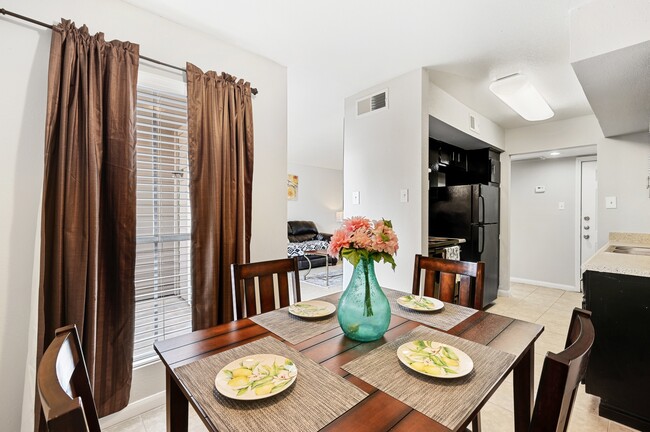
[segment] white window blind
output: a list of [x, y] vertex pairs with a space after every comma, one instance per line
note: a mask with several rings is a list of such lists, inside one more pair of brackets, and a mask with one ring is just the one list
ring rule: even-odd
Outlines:
[[190, 245], [191, 213], [189, 197], [189, 168], [187, 134], [187, 112], [184, 86], [181, 81], [174, 86], [160, 85], [160, 79], [144, 79], [140, 74], [137, 92], [137, 234], [135, 282], [136, 315], [135, 320], [134, 367], [158, 360], [153, 347], [154, 342], [191, 331], [191, 266]]

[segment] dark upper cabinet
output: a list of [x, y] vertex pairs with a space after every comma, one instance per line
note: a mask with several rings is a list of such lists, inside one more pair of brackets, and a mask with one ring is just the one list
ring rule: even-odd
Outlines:
[[500, 171], [500, 154], [492, 149], [486, 148], [483, 149], [467, 151], [467, 159], [468, 171], [472, 178], [472, 183], [477, 183], [494, 185], [498, 185], [500, 182], [501, 169]]
[[498, 186], [500, 182], [500, 153], [488, 148], [476, 150], [465, 150], [430, 137], [429, 148], [430, 186], [451, 186], [473, 184], [482, 184]]

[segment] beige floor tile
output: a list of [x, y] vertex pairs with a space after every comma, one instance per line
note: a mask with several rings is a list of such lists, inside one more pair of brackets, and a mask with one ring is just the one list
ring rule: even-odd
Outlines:
[[558, 353], [564, 349], [565, 342], [566, 336], [561, 334], [552, 332], [545, 329], [544, 331], [535, 343], [535, 351], [537, 354], [544, 355], [548, 352]]
[[591, 415], [598, 415], [598, 406], [600, 402], [600, 398], [586, 393], [584, 385], [579, 385], [574, 405], [574, 410], [577, 412], [581, 411], [587, 413]]
[[531, 307], [543, 308], [545, 310], [549, 309], [552, 304], [554, 300], [552, 298], [540, 296], [530, 295], [520, 300], [522, 304]]
[[531, 294], [534, 295], [540, 295], [550, 297], [558, 298], [562, 296], [564, 296], [562, 295], [568, 291], [566, 291], [561, 289], [557, 289], [542, 287], [537, 287], [533, 293]]
[[504, 409], [508, 410], [512, 412], [514, 410], [513, 393], [513, 385], [512, 381], [504, 381], [488, 401]]
[[483, 432], [507, 432], [514, 431], [514, 414], [510, 411], [490, 402], [487, 402], [481, 411], [481, 428]]
[[[570, 315], [558, 313], [547, 311], [538, 318], [536, 322], [545, 326], [545, 331], [553, 331], [557, 333], [562, 333], [562, 329], [568, 329], [570, 322]], [[558, 328], [561, 331], [557, 331]]]
[[609, 420], [608, 420], [597, 415], [588, 413], [584, 411], [575, 409], [571, 414], [568, 431], [571, 432], [607, 432], [609, 425]]
[[559, 300], [552, 304], [548, 310], [550, 312], [564, 313], [568, 315], [570, 317], [575, 307], [580, 307], [580, 305], [576, 305], [569, 303], [565, 302], [561, 302]]
[[136, 416], [115, 425], [111, 427], [104, 429], [105, 432], [147, 432], [140, 416]]
[[189, 432], [204, 432], [208, 430], [203, 423], [196, 412], [192, 409], [190, 410], [189, 421]]
[[637, 431], [637, 430], [610, 420], [609, 423], [608, 432], [632, 432]]
[[543, 311], [539, 310], [532, 309], [526, 308], [515, 308], [505, 311], [504, 315], [512, 318], [530, 322], [535, 322], [541, 315]]
[[537, 286], [521, 283], [512, 283], [510, 288], [520, 292], [524, 292], [531, 293], [537, 289], [538, 288]]
[[563, 333], [566, 334], [568, 330], [568, 323], [566, 324], [562, 324], [555, 322], [546, 322], [541, 324], [545, 326], [545, 331], [561, 334]]
[[567, 291], [562, 294], [561, 299], [565, 299], [574, 301], [578, 302], [582, 302], [583, 297], [583, 293], [579, 292], [571, 292]]
[[159, 407], [142, 414], [141, 415], [142, 420], [145, 426], [146, 432], [166, 432], [166, 407], [167, 406], [163, 405]]

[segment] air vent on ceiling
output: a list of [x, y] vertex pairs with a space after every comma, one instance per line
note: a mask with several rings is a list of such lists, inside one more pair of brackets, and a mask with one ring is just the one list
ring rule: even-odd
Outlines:
[[362, 115], [379, 110], [388, 108], [388, 91], [387, 89], [380, 92], [367, 97], [357, 101], [357, 114], [358, 116]]
[[469, 116], [469, 129], [474, 132], [478, 134], [480, 133], [479, 129], [478, 120], [475, 116], [475, 115], [470, 113]]

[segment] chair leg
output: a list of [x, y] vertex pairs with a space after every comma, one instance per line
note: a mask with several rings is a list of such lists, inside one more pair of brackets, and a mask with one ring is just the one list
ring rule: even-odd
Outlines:
[[481, 431], [480, 412], [479, 412], [472, 421], [472, 432], [479, 432]]

